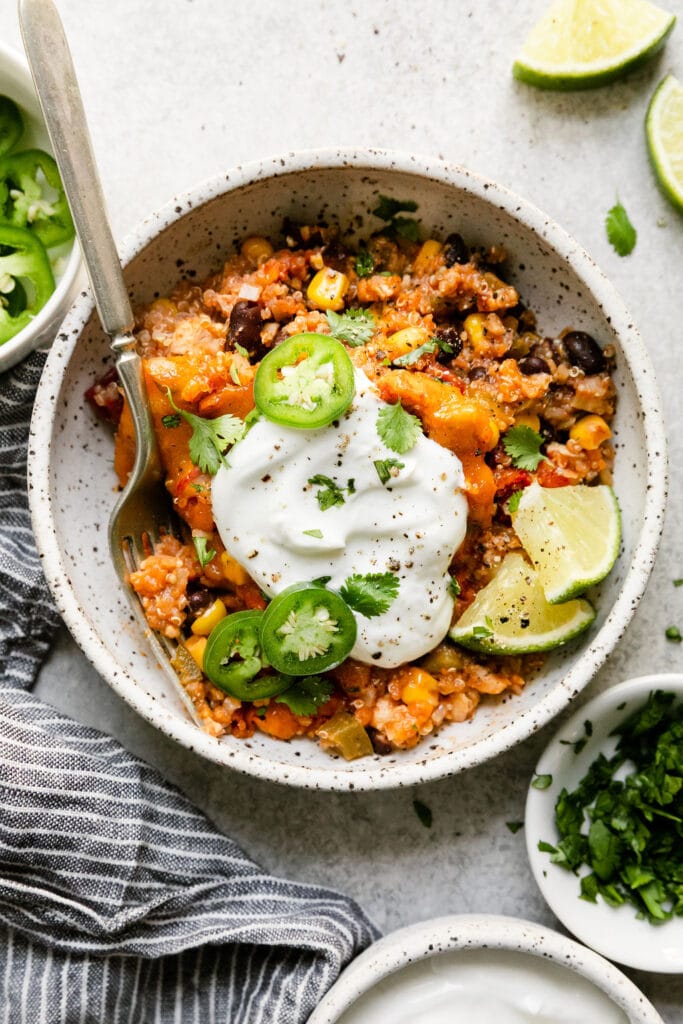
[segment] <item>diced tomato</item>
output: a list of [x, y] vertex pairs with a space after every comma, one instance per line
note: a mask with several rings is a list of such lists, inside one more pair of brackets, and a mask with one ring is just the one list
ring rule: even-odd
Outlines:
[[538, 483], [543, 487], [553, 488], [571, 485], [573, 481], [556, 469], [552, 462], [546, 460], [540, 463], [536, 475]]
[[123, 397], [118, 386], [118, 375], [116, 370], [113, 366], [108, 369], [106, 373], [89, 388], [85, 392], [86, 399], [99, 418], [116, 426], [119, 422], [123, 407]]
[[524, 470], [511, 467], [498, 470], [495, 474], [497, 488], [496, 491], [496, 500], [501, 503], [505, 501], [515, 492], [529, 486], [533, 479], [530, 473]]

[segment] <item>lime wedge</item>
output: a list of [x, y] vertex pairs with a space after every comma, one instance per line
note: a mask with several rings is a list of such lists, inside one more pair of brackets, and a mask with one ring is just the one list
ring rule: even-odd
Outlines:
[[646, 134], [648, 149], [658, 181], [665, 194], [677, 209], [683, 213], [683, 86], [671, 75], [667, 75], [660, 84], [654, 94], [650, 103], [646, 119]]
[[580, 599], [558, 605], [548, 604], [536, 572], [520, 552], [511, 552], [506, 556], [492, 581], [478, 593], [474, 601], [451, 629], [449, 635], [457, 644], [481, 653], [504, 654], [518, 654], [550, 650], [566, 642], [584, 631], [595, 619], [595, 611], [588, 601]]
[[513, 66], [513, 74], [518, 79], [541, 88], [563, 90], [582, 89], [600, 86], [621, 77], [653, 56], [663, 45], [675, 24], [675, 16], [644, 0], [556, 0], [545, 15], [533, 28]]
[[545, 489], [535, 482], [522, 492], [516, 511], [512, 515], [513, 528], [535, 566], [547, 600], [552, 604], [569, 600], [604, 578], [612, 568], [618, 554], [621, 535], [621, 518], [615, 494], [610, 487], [579, 485]]

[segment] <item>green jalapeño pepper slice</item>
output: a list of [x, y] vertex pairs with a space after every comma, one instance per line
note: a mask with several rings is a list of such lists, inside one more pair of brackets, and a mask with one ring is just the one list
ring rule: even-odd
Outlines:
[[261, 625], [261, 640], [263, 651], [269, 662], [276, 670], [287, 675], [309, 676], [328, 670], [340, 664], [348, 655], [355, 643], [357, 630], [356, 621], [352, 611], [339, 595], [320, 586], [303, 582], [287, 588], [273, 599], [263, 614]]
[[329, 336], [315, 333], [301, 333], [283, 342], [265, 356], [258, 367], [254, 382], [254, 397], [256, 406], [265, 417], [280, 425], [304, 429], [314, 429], [328, 425], [342, 414], [351, 403], [355, 390], [353, 365], [343, 345]]
[[0, 157], [12, 149], [23, 133], [23, 122], [19, 109], [12, 99], [4, 95], [0, 95]]
[[4, 220], [17, 227], [30, 228], [47, 248], [72, 239], [74, 235], [74, 226], [57, 166], [53, 158], [41, 150], [27, 150], [19, 153], [8, 154], [0, 159], [0, 221]]
[[0, 344], [6, 342], [30, 323], [33, 318], [45, 304], [54, 290], [55, 284], [47, 252], [41, 242], [29, 231], [0, 222]]
[[260, 628], [263, 611], [242, 611], [231, 614], [219, 622], [209, 635], [203, 658], [203, 670], [213, 684], [237, 699], [251, 701], [270, 697], [283, 692], [293, 684], [294, 680], [277, 675], [266, 675], [256, 678], [266, 663], [261, 651]]

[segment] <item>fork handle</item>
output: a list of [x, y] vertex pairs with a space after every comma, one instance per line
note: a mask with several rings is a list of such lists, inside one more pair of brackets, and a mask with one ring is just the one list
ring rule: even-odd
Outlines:
[[101, 322], [105, 331], [114, 341], [115, 352], [133, 345], [129, 335], [133, 325], [133, 315], [116, 248], [107, 219], [105, 202], [97, 170], [73, 63], [60, 18], [52, 0], [19, 0], [19, 16], [23, 40], [35, 86], [73, 217]]

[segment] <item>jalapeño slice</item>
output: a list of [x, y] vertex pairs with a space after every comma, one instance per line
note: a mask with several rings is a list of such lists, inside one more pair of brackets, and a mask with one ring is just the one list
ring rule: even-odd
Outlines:
[[23, 121], [19, 109], [12, 99], [4, 95], [0, 95], [0, 156], [12, 149], [23, 133]]
[[256, 678], [266, 663], [261, 651], [260, 628], [263, 612], [255, 610], [233, 613], [220, 621], [210, 633], [203, 659], [203, 670], [213, 684], [237, 699], [250, 701], [264, 699], [283, 692], [293, 684], [294, 680], [277, 675], [264, 675]]
[[48, 300], [55, 288], [55, 284], [47, 252], [39, 240], [31, 232], [0, 222], [0, 344], [7, 341], [28, 325]]
[[353, 365], [343, 345], [329, 336], [315, 333], [303, 333], [290, 337], [266, 355], [259, 365], [254, 382], [254, 397], [256, 406], [265, 417], [280, 425], [304, 429], [314, 429], [328, 425], [345, 411], [352, 401], [355, 389]]
[[279, 672], [292, 676], [306, 676], [320, 673], [338, 665], [348, 656], [356, 640], [356, 621], [352, 611], [339, 595], [320, 586], [308, 583], [300, 583], [287, 588], [274, 598], [264, 613], [261, 622], [261, 641], [264, 654], [270, 664]]
[[47, 248], [69, 240], [74, 236], [74, 226], [64, 190], [55, 160], [44, 151], [36, 149], [7, 154], [0, 159], [0, 218], [13, 226], [30, 229]]

